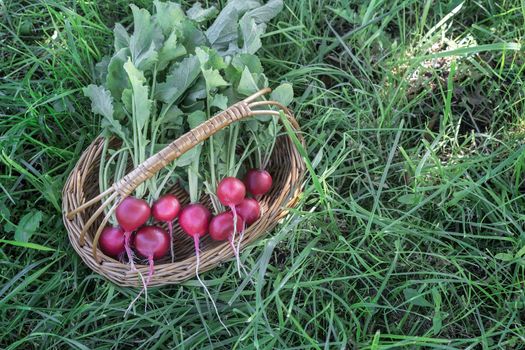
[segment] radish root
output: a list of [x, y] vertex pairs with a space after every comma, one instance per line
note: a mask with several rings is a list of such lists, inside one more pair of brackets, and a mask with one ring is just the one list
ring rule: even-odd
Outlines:
[[172, 221], [168, 221], [167, 223], [168, 225], [170, 240], [170, 247], [171, 261], [172, 263], [174, 262], [174, 258], [173, 241], [173, 226]]
[[134, 265], [133, 253], [130, 247], [130, 243], [131, 233], [133, 232], [127, 231], [124, 234], [125, 238], [125, 242], [124, 243], [125, 249], [131, 269], [132, 273], [136, 271], [135, 263]]
[[238, 217], [236, 209], [234, 205], [230, 206], [233, 214], [233, 233], [231, 237], [231, 246], [235, 255], [237, 264], [237, 268], [239, 276], [240, 278], [241, 276], [241, 265], [238, 247], [236, 250], [234, 243], [237, 230], [237, 221]]
[[137, 270], [141, 279], [143, 286], [141, 290], [135, 298], [130, 304], [127, 309], [124, 316], [129, 312], [132, 307], [144, 292], [145, 296], [145, 313], [147, 310], [148, 297], [147, 288], [154, 273], [154, 261], [153, 256], [149, 256], [148, 258], [149, 268], [148, 274], [146, 280], [144, 280], [143, 275]]
[[199, 239], [198, 235], [193, 235], [196, 258], [196, 276], [198, 280], [204, 289], [212, 304], [215, 312], [221, 325], [225, 328], [229, 335], [231, 336], [231, 334], [227, 327], [223, 322], [219, 314], [218, 310], [214, 301], [209, 291], [199, 276], [200, 256], [199, 243]]

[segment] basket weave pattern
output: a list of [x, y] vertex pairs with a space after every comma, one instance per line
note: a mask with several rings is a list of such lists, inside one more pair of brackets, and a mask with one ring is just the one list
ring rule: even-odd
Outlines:
[[[129, 266], [103, 254], [98, 248], [97, 244], [100, 234], [117, 206], [143, 182], [186, 152], [227, 126], [244, 118], [257, 115], [279, 115], [278, 111], [256, 109], [260, 107], [275, 106], [282, 110], [295, 130], [299, 132], [299, 127], [291, 112], [285, 107], [273, 101], [253, 101], [272, 90], [264, 89], [211, 118], [185, 134], [145, 161], [104, 192], [98, 194], [98, 171], [104, 139], [100, 137], [93, 141], [83, 153], [68, 178], [63, 190], [63, 218], [71, 244], [87, 265], [93, 270], [121, 286], [139, 286], [141, 282], [139, 274], [131, 271]], [[261, 211], [261, 218], [246, 230], [240, 249], [251, 243], [272, 229], [287, 213], [287, 209], [294, 206], [301, 191], [302, 178], [305, 170], [304, 163], [292, 141], [287, 135], [278, 136], [268, 167], [273, 179], [272, 189], [260, 199]], [[155, 271], [150, 282], [150, 286], [178, 283], [193, 277], [195, 273], [196, 260], [193, 249], [192, 239], [183, 233], [179, 226], [175, 223], [174, 228], [174, 246], [175, 260], [172, 264], [169, 257], [156, 262]], [[233, 257], [233, 253], [227, 242], [216, 242], [208, 236], [201, 239], [201, 260], [200, 271], [206, 271]], [[189, 204], [189, 197], [182, 188], [176, 186], [169, 191], [178, 197], [182, 205]], [[140, 261], [135, 265], [143, 276], [147, 275], [148, 265]], [[200, 201], [210, 208], [212, 204], [207, 196]], [[116, 140], [112, 140], [112, 146], [118, 145]], [[104, 209], [109, 209], [104, 217]], [[304, 142], [299, 133], [298, 138]]]

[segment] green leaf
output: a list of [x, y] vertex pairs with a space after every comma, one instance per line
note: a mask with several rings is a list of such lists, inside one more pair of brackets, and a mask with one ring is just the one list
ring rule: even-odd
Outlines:
[[213, 106], [217, 107], [221, 110], [226, 110], [228, 107], [228, 98], [225, 96], [221, 94], [216, 94], [213, 98], [212, 103], [211, 101], [211, 106]]
[[240, 79], [246, 66], [250, 72], [255, 74], [262, 73], [263, 69], [261, 63], [259, 59], [256, 55], [248, 54], [235, 54], [230, 64], [226, 67], [225, 72], [226, 79], [234, 86], [238, 86]]
[[245, 67], [242, 73], [241, 78], [239, 82], [238, 88], [238, 92], [243, 95], [248, 96], [252, 95], [253, 94], [259, 90], [259, 88], [252, 74], [248, 68], [249, 67]]
[[226, 68], [226, 65], [223, 58], [220, 56], [216, 50], [205, 47], [199, 47], [194, 50], [198, 58], [202, 68], [207, 69], [215, 69], [220, 70]]
[[101, 124], [103, 128], [107, 129], [113, 134], [124, 140], [126, 137], [125, 133], [120, 123], [114, 118], [113, 99], [109, 91], [102, 86], [97, 86], [92, 84], [82, 89], [85, 96], [91, 98], [91, 108], [93, 113], [102, 115], [103, 117]]
[[214, 6], [212, 6], [206, 9], [203, 9], [202, 6], [199, 2], [197, 2], [187, 11], [186, 15], [187, 13], [188, 18], [198, 23], [203, 22], [214, 17], [218, 14], [218, 9]]
[[231, 48], [237, 48], [238, 32], [238, 17], [249, 10], [260, 7], [261, 5], [259, 1], [247, 0], [230, 0], [225, 7], [224, 7], [215, 20], [205, 33], [211, 46], [222, 54], [226, 53]]
[[292, 85], [288, 83], [284, 83], [282, 84], [272, 91], [270, 98], [273, 100], [278, 102], [284, 105], [284, 106], [288, 106], [293, 100], [293, 94], [294, 94]]
[[200, 147], [201, 146], [192, 148], [175, 160], [175, 165], [178, 167], [186, 167], [191, 164], [194, 159], [200, 155]]
[[11, 245], [26, 248], [44, 251], [55, 251], [55, 249], [37, 244], [34, 243], [24, 242], [13, 241], [11, 240], [0, 239], [0, 243], [10, 244]]
[[243, 44], [242, 53], [253, 54], [259, 50], [262, 45], [261, 41], [260, 36], [264, 33], [265, 29], [263, 25], [258, 26], [253, 18], [244, 15], [240, 22], [240, 26], [243, 39]]
[[402, 196], [397, 197], [397, 201], [400, 203], [408, 205], [416, 205], [416, 204], [421, 202], [422, 199], [422, 195], [418, 193], [407, 193], [409, 194], [400, 195]]
[[42, 212], [38, 210], [32, 210], [32, 211], [24, 215], [21, 219], [16, 228], [14, 236], [15, 241], [27, 243], [31, 237], [36, 231], [39, 227], [40, 223], [42, 219]]
[[202, 111], [196, 111], [188, 115], [187, 121], [190, 128], [190, 129], [194, 129], [195, 128], [201, 124], [206, 120], [206, 114]]
[[154, 3], [156, 10], [156, 21], [166, 36], [170, 34], [172, 30], [182, 22], [186, 17], [180, 5], [176, 3], [170, 1], [166, 2], [162, 2], [155, 0]]
[[249, 17], [254, 19], [256, 24], [267, 23], [281, 12], [283, 8], [283, 0], [270, 0], [264, 5], [260, 7], [255, 8], [245, 13], [244, 17]]
[[106, 79], [106, 87], [108, 88], [115, 100], [120, 100], [122, 96], [122, 91], [128, 87], [129, 81], [126, 73], [123, 67], [127, 61], [130, 54], [129, 49], [125, 48], [120, 50], [112, 57], [108, 66], [108, 73]]
[[192, 105], [194, 105], [198, 100], [202, 100], [206, 98], [207, 97], [206, 84], [205, 78], [201, 76], [190, 88], [187, 92], [185, 97], [183, 103], [185, 107]]
[[213, 69], [209, 69], [207, 70], [203, 70], [202, 72], [206, 82], [206, 87], [208, 92], [216, 88], [230, 85], [223, 78], [218, 70]]
[[152, 101], [148, 97], [148, 87], [147, 82], [142, 71], [138, 70], [130, 59], [124, 65], [124, 69], [125, 69], [132, 87], [133, 95], [133, 108], [134, 106], [133, 117], [137, 122], [139, 130], [143, 130], [142, 129], [149, 118]]
[[114, 33], [114, 39], [115, 39], [114, 43], [115, 51], [119, 51], [123, 48], [128, 48], [130, 44], [130, 38], [128, 33], [124, 27], [119, 23], [116, 23], [113, 31]]
[[106, 81], [108, 72], [108, 66], [111, 58], [108, 56], [104, 56], [95, 66], [95, 81], [101, 84], [102, 84]]
[[178, 98], [182, 96], [195, 80], [198, 76], [200, 72], [200, 63], [196, 56], [189, 56], [172, 68], [166, 79], [166, 82], [158, 84], [156, 89], [155, 98], [160, 100], [168, 104], [174, 103]]
[[411, 304], [418, 306], [425, 307], [434, 307], [434, 305], [433, 305], [424, 298], [418, 290], [411, 288], [405, 288], [403, 291], [404, 296], [406, 301]]
[[201, 30], [196, 27], [195, 23], [190, 20], [185, 20], [180, 26], [179, 30], [182, 34], [182, 38], [180, 40], [186, 49], [187, 53], [194, 53], [196, 47], [203, 45], [208, 46], [205, 35]]
[[230, 46], [230, 44], [236, 44], [238, 37], [237, 25], [238, 19], [238, 12], [234, 6], [228, 6], [232, 3], [230, 2], [220, 13], [212, 25], [208, 29], [205, 34], [212, 47], [220, 51], [226, 51]]
[[253, 54], [239, 54], [234, 57], [232, 61], [231, 65], [241, 72], [242, 72], [246, 66], [252, 73], [262, 73], [263, 71], [262, 65], [260, 61], [259, 57]]
[[432, 320], [433, 324], [433, 327], [432, 327], [434, 335], [438, 335], [442, 328], [442, 322], [443, 316], [441, 310], [442, 299], [438, 289], [439, 288], [433, 287], [431, 291], [433, 297], [434, 307], [434, 315]]
[[122, 98], [121, 100], [125, 109], [128, 111], [132, 111], [132, 98], [133, 92], [131, 88], [127, 88], [123, 90], [122, 94]]
[[134, 21], [134, 31], [130, 39], [129, 45], [132, 61], [136, 68], [143, 71], [150, 70], [157, 61], [158, 57], [157, 48], [161, 47], [164, 40], [161, 29], [157, 26], [155, 22], [151, 20], [151, 15], [146, 9], [140, 9], [132, 3], [130, 6], [132, 10]]
[[176, 106], [174, 105], [171, 106], [168, 111], [164, 111], [167, 106], [168, 105], [164, 105], [162, 110], [160, 114], [163, 115], [163, 118], [156, 121], [157, 124], [181, 124], [183, 112]]
[[157, 71], [161, 71], [165, 69], [173, 60], [186, 54], [186, 50], [183, 45], [177, 43], [177, 36], [175, 32], [172, 32], [160, 50], [158, 56]]
[[508, 253], [499, 253], [495, 255], [495, 257], [496, 259], [501, 260], [507, 262], [511, 261], [515, 258], [514, 257], [512, 254]]
[[98, 86], [93, 84], [91, 84], [86, 87], [82, 89], [85, 96], [91, 98], [91, 108], [93, 113], [102, 115], [107, 118], [113, 118], [113, 99], [109, 91], [102, 86]]

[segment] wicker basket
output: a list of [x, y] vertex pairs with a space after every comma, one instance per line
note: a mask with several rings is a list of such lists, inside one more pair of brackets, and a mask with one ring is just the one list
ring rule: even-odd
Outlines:
[[[278, 111], [257, 109], [262, 107], [275, 106], [283, 111], [295, 130], [299, 132], [299, 127], [291, 112], [285, 107], [274, 101], [254, 101], [271, 90], [267, 88], [232, 106], [182, 136], [148, 159], [103, 193], [98, 194], [98, 170], [104, 138], [97, 138], [83, 153], [68, 178], [63, 190], [63, 218], [71, 244], [87, 265], [93, 270], [121, 286], [139, 286], [141, 282], [139, 274], [131, 271], [129, 266], [103, 254], [97, 247], [98, 237], [115, 209], [122, 200], [132, 193], [137, 186], [190, 149], [232, 123], [250, 116], [261, 115], [279, 115]], [[278, 136], [268, 167], [274, 181], [271, 191], [260, 199], [262, 215], [260, 219], [246, 230], [241, 248], [262, 236], [275, 226], [279, 220], [285, 216], [288, 208], [294, 206], [301, 191], [302, 178], [304, 173], [304, 163], [292, 141], [287, 135]], [[169, 258], [155, 262], [155, 272], [150, 282], [150, 286], [178, 283], [194, 276], [196, 261], [191, 238], [184, 234], [178, 225], [174, 225], [174, 246], [175, 260], [173, 264]], [[227, 242], [216, 242], [206, 235], [201, 241], [201, 260], [200, 271], [207, 271], [234, 256]], [[169, 191], [177, 195], [183, 206], [189, 202], [189, 197], [182, 188], [177, 186]], [[148, 268], [145, 263], [139, 262], [136, 266], [142, 275], [146, 275]], [[210, 207], [210, 198], [203, 198], [203, 202]], [[298, 133], [298, 138], [304, 143], [302, 136]], [[107, 215], [102, 215], [108, 207]]]

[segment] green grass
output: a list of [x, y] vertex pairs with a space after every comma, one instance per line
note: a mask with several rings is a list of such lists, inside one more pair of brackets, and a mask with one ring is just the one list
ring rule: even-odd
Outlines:
[[[27, 1], [3, 0], [0, 7], [0, 349], [192, 349], [372, 349], [415, 348], [458, 349], [525, 349], [525, 106], [524, 51], [516, 51], [524, 37], [525, 3], [519, 0], [449, 1], [392, 0], [356, 1], [291, 0], [264, 37], [263, 63], [273, 85], [283, 80], [292, 82], [297, 93], [293, 107], [303, 129], [310, 163], [301, 203], [273, 233], [242, 252], [242, 260], [252, 273], [254, 284], [238, 277], [231, 261], [203, 275], [232, 336], [222, 328], [197, 281], [151, 290], [146, 312], [143, 299], [137, 303], [134, 315], [122, 316], [138, 290], [116, 287], [86, 267], [69, 244], [61, 219], [60, 192], [66, 177], [82, 151], [99, 132], [99, 119], [91, 114], [80, 89], [93, 80], [95, 62], [112, 50], [111, 28], [116, 21], [130, 22], [128, 1]], [[16, 246], [9, 243], [24, 214], [42, 212], [41, 223], [30, 241], [38, 246]]]

